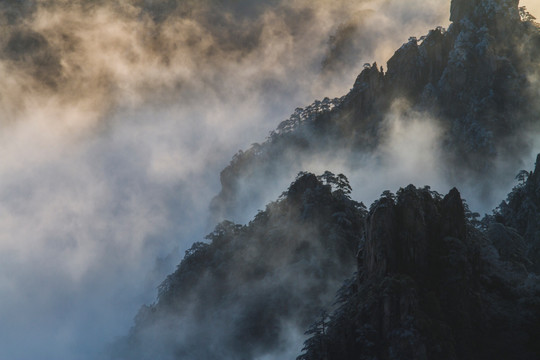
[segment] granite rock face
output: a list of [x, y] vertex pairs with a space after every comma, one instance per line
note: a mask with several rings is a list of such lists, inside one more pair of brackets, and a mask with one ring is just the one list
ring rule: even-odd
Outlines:
[[339, 307], [330, 317], [326, 330], [309, 339], [300, 360], [397, 359], [417, 360], [438, 359], [537, 359], [540, 355], [540, 348], [535, 340], [540, 330], [540, 310], [535, 299], [540, 293], [540, 282], [537, 277], [529, 275], [524, 268], [523, 240], [516, 232], [501, 225], [494, 225], [486, 234], [475, 228], [466, 220], [463, 202], [458, 191], [454, 188], [444, 198], [428, 189], [418, 189], [410, 185], [393, 196], [388, 193], [372, 206], [366, 220], [365, 242], [359, 253], [358, 275], [338, 292]]
[[[425, 190], [417, 190], [411, 185], [401, 191], [396, 202], [390, 198], [383, 198], [375, 204], [367, 219], [363, 263], [368, 276], [383, 276], [394, 273], [405, 273], [416, 276], [424, 276], [429, 267], [429, 260], [433, 252], [440, 248], [446, 238], [464, 239], [465, 235], [465, 225], [463, 205], [458, 192], [454, 188], [439, 204], [434, 202], [429, 191]], [[433, 239], [439, 239], [435, 243]]]
[[[433, 358], [434, 353], [431, 342], [425, 338], [424, 330], [416, 322], [425, 305], [425, 296], [436, 296], [440, 306], [453, 315], [451, 320], [464, 322], [466, 327], [472, 327], [471, 321], [465, 313], [473, 307], [478, 305], [475, 300], [469, 298], [468, 290], [473, 288], [478, 280], [474, 270], [478, 264], [467, 238], [463, 204], [458, 191], [454, 189], [442, 199], [437, 199], [427, 190], [409, 186], [399, 192], [396, 200], [382, 199], [370, 213], [367, 219], [366, 241], [364, 251], [364, 267], [360, 268], [359, 288], [381, 288], [381, 295], [375, 295], [376, 299], [366, 299], [371, 309], [368, 321], [363, 326], [369, 325], [378, 335], [377, 343], [388, 348], [386, 355], [383, 349], [378, 349], [380, 358], [401, 358], [422, 359]], [[381, 244], [392, 244], [381, 251], [372, 244]], [[373, 266], [372, 257], [378, 257], [380, 266]], [[382, 219], [381, 215], [388, 219], [392, 218], [390, 222]], [[465, 311], [456, 318], [459, 310]], [[381, 214], [381, 208], [387, 210]]]

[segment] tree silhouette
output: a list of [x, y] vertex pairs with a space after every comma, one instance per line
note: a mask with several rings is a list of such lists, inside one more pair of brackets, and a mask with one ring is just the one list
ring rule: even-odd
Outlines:
[[304, 343], [304, 348], [301, 350], [306, 352], [305, 353], [297, 357], [297, 360], [328, 360], [327, 334], [328, 326], [330, 320], [328, 312], [322, 309], [318, 320], [310, 326], [310, 328], [304, 333], [307, 335], [311, 335]]

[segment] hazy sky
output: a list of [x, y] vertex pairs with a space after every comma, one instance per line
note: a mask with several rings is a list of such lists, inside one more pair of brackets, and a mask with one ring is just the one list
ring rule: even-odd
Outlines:
[[[53, 0], [9, 1], [0, 4], [0, 261], [0, 359], [95, 359], [104, 344], [127, 332], [140, 305], [154, 301], [156, 286], [180, 259], [184, 249], [211, 230], [206, 211], [211, 198], [219, 192], [219, 173], [237, 150], [264, 140], [270, 130], [299, 106], [305, 106], [317, 98], [340, 96], [348, 91], [364, 63], [376, 61], [382, 66], [397, 47], [411, 36], [419, 36], [438, 25], [448, 26], [449, 0], [403, 0], [181, 1], [83, 1]], [[539, 0], [521, 1], [533, 13], [540, 13]], [[428, 144], [418, 144], [418, 153], [422, 153]], [[389, 142], [390, 149], [401, 145]]]
[[535, 16], [536, 18], [540, 17], [540, 1], [538, 0], [520, 0], [520, 6], [525, 6], [529, 12]]

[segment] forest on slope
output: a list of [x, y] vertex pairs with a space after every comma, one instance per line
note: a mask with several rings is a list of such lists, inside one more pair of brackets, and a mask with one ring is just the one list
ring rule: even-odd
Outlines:
[[540, 355], [540, 347], [536, 338], [540, 332], [540, 281], [538, 244], [540, 239], [540, 204], [539, 200], [540, 153], [534, 171], [516, 187], [493, 213], [480, 221], [468, 209], [457, 190], [453, 189], [445, 196], [412, 186], [400, 189], [396, 195], [388, 194], [373, 204], [366, 220], [365, 241], [360, 245], [357, 273], [339, 290], [336, 301], [338, 307], [330, 316], [326, 313], [315, 322], [308, 332], [311, 336], [305, 343], [304, 352], [298, 360], [324, 359], [537, 359]]
[[[445, 197], [427, 187], [406, 186], [393, 193], [387, 190], [369, 209], [351, 198], [352, 188], [344, 174], [301, 172], [283, 195], [257, 214], [247, 226], [224, 221], [202, 242], [196, 242], [176, 269], [159, 287], [156, 303], [142, 307], [129, 334], [110, 347], [113, 359], [252, 359], [267, 358], [332, 359], [538, 359], [540, 350], [534, 336], [540, 332], [539, 281], [540, 245], [540, 156], [533, 171], [519, 172], [519, 183], [497, 209], [480, 220], [477, 213], [472, 213], [455, 187]], [[287, 177], [305, 163], [326, 155], [347, 153], [350, 166], [361, 165], [367, 154], [375, 153], [388, 132], [388, 115], [410, 118], [420, 115], [434, 120], [442, 129], [440, 160], [447, 176], [457, 183], [475, 184], [486, 193], [532, 146], [539, 123], [538, 90], [540, 31], [532, 16], [514, 0], [452, 0], [450, 28], [436, 28], [420, 39], [412, 38], [388, 61], [386, 72], [375, 64], [367, 64], [348, 95], [335, 100], [325, 99], [297, 111], [263, 142], [237, 154], [221, 175], [222, 192], [212, 201], [216, 220], [242, 211], [243, 203], [263, 192], [274, 180], [274, 174]]]
[[[319, 177], [303, 172], [278, 201], [266, 205], [266, 210], [259, 212], [248, 225], [244, 226], [225, 221], [206, 237], [209, 242], [196, 242], [188, 252], [176, 271], [160, 285], [157, 302], [150, 306], [144, 306], [136, 317], [136, 322], [127, 339], [117, 345], [124, 359], [146, 358], [253, 359], [266, 354], [277, 355], [295, 348], [295, 334], [308, 326], [315, 315], [332, 300], [335, 292], [343, 280], [353, 274], [356, 264], [355, 254], [361, 239], [366, 208], [349, 198], [350, 188], [345, 177], [327, 173]], [[281, 356], [291, 357], [293, 353]]]
[[[432, 152], [433, 159], [429, 166], [440, 168], [439, 175], [449, 183], [471, 186], [479, 197], [489, 197], [492, 190], [500, 185], [496, 179], [510, 178], [515, 171], [514, 166], [532, 149], [538, 129], [538, 93], [540, 73], [540, 33], [533, 17], [514, 0], [453, 1], [451, 5], [451, 24], [447, 30], [439, 26], [420, 38], [412, 37], [388, 60], [386, 72], [376, 64], [366, 64], [350, 92], [341, 98], [320, 100], [304, 108], [298, 108], [291, 117], [280, 124], [265, 141], [235, 155], [230, 164], [221, 173], [222, 190], [212, 203], [215, 218], [234, 217], [250, 202], [261, 197], [259, 189], [270, 187], [282, 177], [289, 179], [315, 162], [340, 163], [346, 169], [376, 169], [387, 160], [387, 146], [396, 125], [406, 128], [420, 119], [427, 119], [418, 124], [419, 130], [412, 134], [433, 141], [426, 150]], [[402, 150], [417, 156], [424, 155], [413, 152], [406, 147]]]
[[[521, 175], [521, 181], [493, 213], [479, 220], [454, 187], [445, 197], [427, 187], [419, 188], [410, 185], [394, 193], [387, 191], [368, 209], [350, 198], [351, 189], [345, 175], [300, 173], [280, 199], [267, 205], [247, 226], [224, 221], [204, 241], [193, 244], [176, 270], [160, 285], [157, 302], [141, 308], [129, 335], [111, 347], [112, 359], [250, 359], [263, 358], [334, 359], [537, 359], [540, 353], [536, 337], [540, 330], [540, 258], [538, 250], [540, 237], [540, 153], [535, 170]], [[298, 333], [302, 328], [308, 336], [301, 356]]]

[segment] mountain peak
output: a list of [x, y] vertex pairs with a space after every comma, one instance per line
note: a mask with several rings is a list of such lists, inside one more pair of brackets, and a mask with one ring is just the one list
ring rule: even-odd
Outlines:
[[456, 23], [468, 18], [470, 20], [475, 21], [479, 19], [485, 19], [502, 18], [507, 21], [519, 20], [519, 0], [452, 0], [450, 12], [451, 12], [450, 19], [452, 22]]

